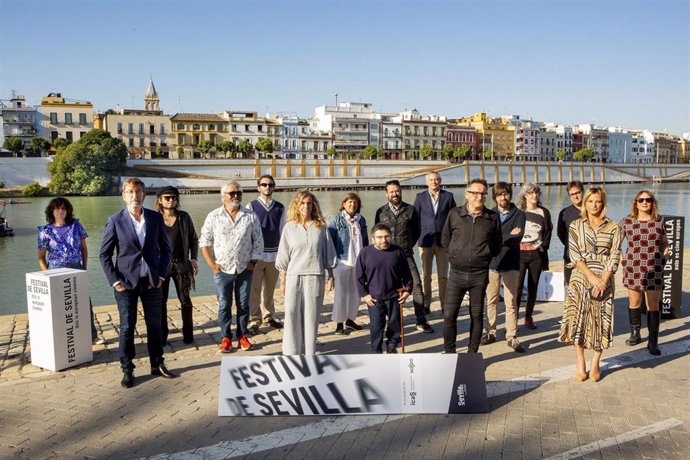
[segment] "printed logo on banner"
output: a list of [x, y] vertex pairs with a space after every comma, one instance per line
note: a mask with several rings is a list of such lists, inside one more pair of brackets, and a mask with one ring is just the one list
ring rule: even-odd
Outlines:
[[486, 384], [484, 374], [484, 362], [481, 353], [469, 353], [467, 354], [457, 354], [455, 376], [448, 409], [448, 413], [465, 413], [488, 412], [489, 409], [486, 391]]
[[682, 216], [664, 216], [664, 226], [666, 233], [670, 253], [666, 258], [663, 270], [663, 282], [664, 286], [660, 299], [660, 309], [663, 317], [677, 318], [681, 316], [682, 296], [682, 278], [684, 235], [684, 224], [685, 218]]

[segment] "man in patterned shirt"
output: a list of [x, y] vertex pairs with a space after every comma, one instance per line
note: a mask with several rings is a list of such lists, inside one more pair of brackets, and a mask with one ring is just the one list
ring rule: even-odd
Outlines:
[[237, 318], [236, 337], [240, 348], [247, 351], [253, 347], [249, 340], [247, 327], [249, 318], [249, 297], [252, 278], [252, 271], [263, 251], [263, 239], [259, 220], [253, 212], [241, 206], [242, 192], [240, 185], [235, 181], [231, 181], [221, 188], [221, 197], [223, 205], [208, 214], [201, 229], [199, 243], [202, 254], [213, 275], [219, 306], [219, 320], [223, 337], [220, 346], [220, 353], [228, 353], [232, 351], [231, 310], [234, 292], [237, 305]]

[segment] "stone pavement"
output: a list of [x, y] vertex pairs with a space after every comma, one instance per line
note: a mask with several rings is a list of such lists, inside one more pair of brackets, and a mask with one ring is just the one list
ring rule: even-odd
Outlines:
[[[536, 331], [519, 327], [518, 334], [528, 349], [522, 356], [507, 348], [500, 332], [498, 343], [479, 348], [485, 357], [490, 409], [489, 414], [358, 417], [218, 417], [219, 335], [215, 296], [195, 297], [195, 346], [183, 346], [178, 327], [180, 319], [178, 306], [170, 307], [171, 343], [166, 349], [166, 365], [181, 376], [173, 380], [149, 377], [142, 317], [137, 337], [136, 387], [126, 390], [119, 385], [121, 377], [117, 355], [117, 310], [113, 307], [96, 307], [98, 330], [106, 339], [105, 345], [94, 346], [94, 362], [57, 373], [34, 368], [29, 362], [26, 315], [0, 316], [0, 458], [136, 458], [152, 456], [163, 458], [401, 458], [544, 458], [682, 458], [690, 455], [690, 349], [687, 313], [690, 295], [685, 293], [683, 318], [662, 321], [660, 340], [663, 356], [651, 357], [643, 344], [627, 348], [627, 301], [621, 283], [617, 284], [615, 345], [604, 353], [604, 377], [599, 383], [574, 381], [574, 351], [556, 342], [562, 303], [539, 303], [536, 308]], [[330, 319], [332, 296], [328, 296], [319, 332], [319, 353], [368, 353], [368, 330], [335, 337]], [[406, 352], [435, 353], [442, 351], [441, 316], [437, 313], [431, 319], [435, 334], [424, 334], [415, 330], [411, 307], [407, 309]], [[281, 332], [266, 329], [256, 338], [257, 350], [235, 354], [265, 355], [280, 353]], [[469, 319], [465, 310], [459, 325], [461, 348], [467, 345]], [[690, 271], [685, 270], [684, 290], [690, 293]], [[369, 323], [362, 308], [359, 321]]]

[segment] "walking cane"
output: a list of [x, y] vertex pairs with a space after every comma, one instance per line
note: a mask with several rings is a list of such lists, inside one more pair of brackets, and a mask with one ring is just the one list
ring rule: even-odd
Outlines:
[[[404, 326], [404, 314], [403, 310], [404, 304], [404, 300], [399, 302], [400, 329], [401, 337], [401, 349], [402, 353], [405, 353]], [[407, 290], [405, 287], [397, 289], [399, 296], [403, 293], [408, 291]]]

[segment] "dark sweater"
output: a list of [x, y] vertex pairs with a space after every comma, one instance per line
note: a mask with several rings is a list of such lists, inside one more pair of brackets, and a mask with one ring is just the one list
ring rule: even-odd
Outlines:
[[558, 216], [557, 227], [557, 236], [564, 246], [564, 253], [563, 258], [566, 263], [570, 262], [568, 250], [569, 241], [568, 235], [568, 231], [570, 224], [581, 216], [581, 212], [580, 209], [573, 205], [571, 205], [561, 210]]
[[[503, 242], [500, 253], [492, 259], [490, 269], [499, 272], [519, 270], [520, 256], [520, 243], [524, 232], [526, 220], [525, 213], [511, 202], [509, 209], [504, 218], [497, 206], [493, 209], [499, 216], [499, 220], [503, 218], [501, 225]], [[519, 228], [523, 231], [516, 235], [510, 235], [515, 228]]]
[[396, 245], [392, 245], [386, 250], [380, 250], [371, 245], [362, 249], [357, 259], [356, 266], [356, 278], [358, 292], [361, 298], [369, 294], [376, 300], [389, 300], [399, 297], [397, 289], [404, 287], [411, 293], [413, 283], [411, 274], [404, 251]]

